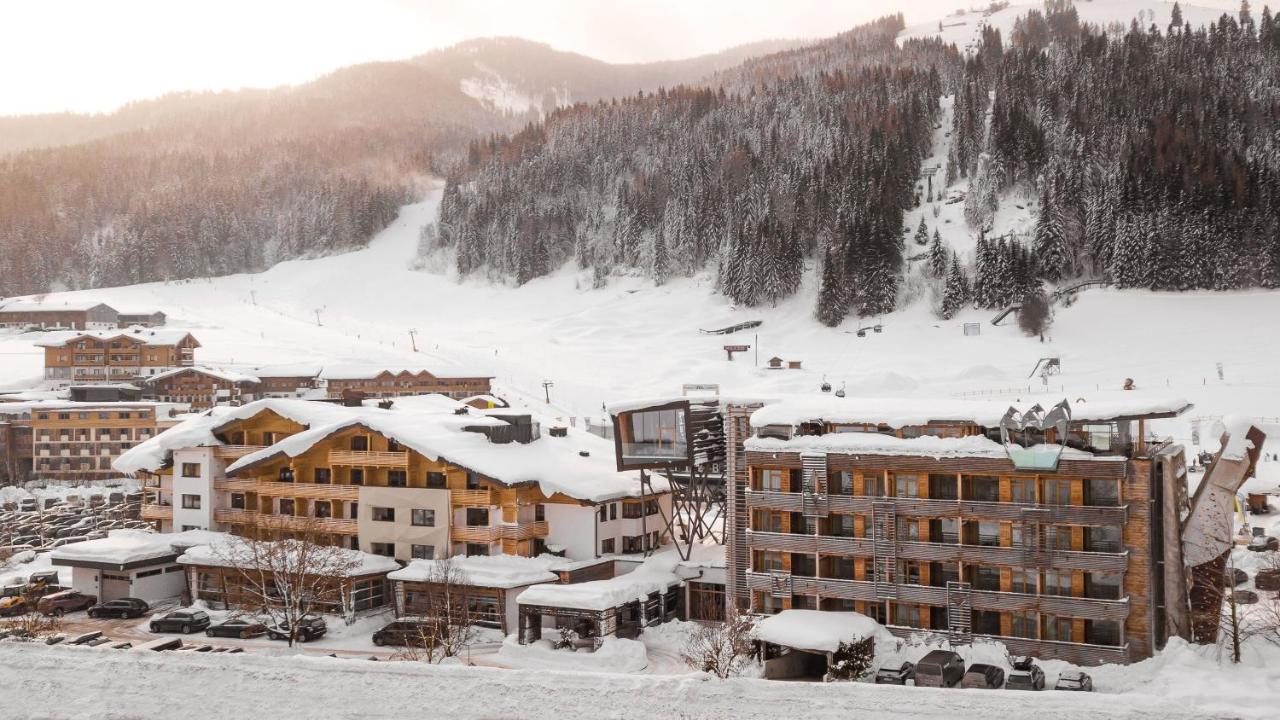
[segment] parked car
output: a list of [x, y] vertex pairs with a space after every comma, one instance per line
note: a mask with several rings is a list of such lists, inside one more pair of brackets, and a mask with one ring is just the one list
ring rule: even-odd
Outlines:
[[206, 631], [206, 635], [210, 637], [222, 637], [246, 639], [260, 636], [268, 632], [266, 625], [252, 618], [231, 618], [221, 623], [210, 626]]
[[915, 666], [912, 662], [905, 662], [899, 663], [882, 665], [876, 672], [874, 680], [875, 684], [888, 684], [905, 685], [906, 681], [915, 678]]
[[186, 634], [207, 629], [211, 624], [211, 620], [208, 614], [202, 610], [180, 609], [152, 619], [149, 624], [150, 631], [154, 633], [163, 632], [179, 632]]
[[1043, 690], [1046, 684], [1045, 673], [1029, 658], [1024, 658], [1013, 662], [1013, 669], [1008, 675], [1005, 687], [1011, 690], [1031, 690], [1036, 691]]
[[[321, 617], [308, 616], [303, 618], [299, 621], [295, 639], [301, 642], [309, 642], [323, 636], [327, 631], [327, 625]], [[268, 628], [268, 636], [274, 640], [287, 640], [290, 635], [290, 625], [288, 621], [283, 621]]]
[[55, 586], [59, 584], [59, 575], [57, 570], [50, 570], [48, 571], [41, 571], [33, 573], [28, 577], [28, 584], [34, 586], [51, 585]]
[[969, 667], [963, 676], [961, 686], [966, 689], [999, 689], [1004, 686], [1005, 672], [1002, 668], [990, 664], [975, 663]]
[[150, 609], [148, 603], [138, 598], [121, 598], [103, 603], [96, 604], [88, 609], [88, 614], [90, 618], [109, 617], [130, 618], [139, 617]]
[[0, 617], [6, 617], [26, 613], [30, 606], [26, 598], [22, 593], [17, 594], [7, 594], [0, 598]]
[[392, 622], [375, 632], [372, 637], [374, 644], [380, 646], [388, 645], [397, 646], [423, 646], [427, 643], [423, 639], [430, 636], [424, 632], [429, 623], [423, 621], [399, 620]]
[[1273, 536], [1265, 535], [1260, 535], [1252, 538], [1247, 546], [1250, 551], [1260, 552], [1280, 550], [1280, 540]]
[[95, 597], [73, 590], [63, 590], [42, 597], [37, 604], [37, 610], [43, 614], [60, 616], [67, 612], [84, 610], [98, 602]]
[[915, 664], [915, 685], [926, 687], [954, 687], [960, 684], [965, 674], [965, 666], [962, 658], [955, 652], [943, 650], [936, 650], [929, 653]]
[[1088, 674], [1081, 671], [1064, 671], [1059, 676], [1054, 688], [1055, 690], [1076, 691], [1094, 691], [1092, 679]]

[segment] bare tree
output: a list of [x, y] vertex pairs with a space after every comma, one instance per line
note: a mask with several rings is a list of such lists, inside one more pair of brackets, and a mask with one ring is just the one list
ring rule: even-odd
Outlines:
[[751, 652], [751, 637], [755, 622], [748, 616], [741, 614], [731, 607], [724, 623], [699, 626], [687, 639], [682, 655], [686, 663], [692, 668], [713, 674], [722, 679], [740, 674], [747, 663]]
[[447, 658], [460, 656], [475, 639], [476, 631], [472, 623], [468, 602], [469, 577], [453, 557], [434, 561], [425, 581], [430, 589], [419, 596], [423, 599], [412, 608], [406, 608], [406, 612], [412, 611], [421, 618], [414, 644], [398, 653], [397, 658], [438, 663]]
[[16, 602], [19, 610], [8, 609], [9, 615], [0, 619], [0, 629], [6, 630], [16, 637], [35, 638], [51, 635], [59, 631], [62, 626], [62, 618], [58, 615], [45, 615], [37, 610], [37, 604], [44, 593], [44, 589], [33, 585], [27, 585], [21, 595], [8, 602]]
[[212, 546], [213, 555], [223, 564], [234, 569], [242, 584], [242, 601], [252, 610], [268, 617], [278, 626], [288, 628], [288, 642], [291, 647], [299, 636], [299, 623], [305, 617], [338, 607], [349, 620], [354, 613], [347, 588], [350, 577], [361, 564], [358, 552], [335, 546], [321, 543], [321, 534], [305, 530], [293, 539], [275, 540], [248, 537], [232, 539]]

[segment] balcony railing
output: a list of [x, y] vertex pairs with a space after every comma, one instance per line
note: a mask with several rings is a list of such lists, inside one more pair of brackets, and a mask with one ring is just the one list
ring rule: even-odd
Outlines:
[[214, 489], [218, 491], [239, 492], [257, 492], [257, 481], [253, 479], [233, 478], [223, 478], [214, 480]]
[[335, 499], [353, 501], [359, 498], [359, 486], [345, 485], [268, 481], [260, 480], [255, 483], [255, 490], [263, 496], [331, 500]]
[[236, 460], [240, 458], [264, 448], [264, 446], [250, 445], [224, 445], [215, 447], [213, 453], [216, 458], [227, 460]]
[[216, 509], [213, 514], [214, 521], [219, 523], [234, 524], [243, 524], [256, 525], [259, 514], [258, 512], [240, 509]]
[[503, 540], [523, 540], [546, 536], [549, 532], [548, 525], [544, 520], [536, 522], [518, 525], [499, 525], [475, 527], [460, 526], [452, 528], [452, 540], [456, 542], [495, 542]]
[[173, 516], [173, 509], [171, 505], [149, 504], [143, 504], [140, 508], [140, 515], [143, 520], [171, 520]]
[[334, 518], [323, 518], [259, 513], [258, 518], [258, 525], [265, 528], [298, 531], [311, 531], [340, 534], [358, 535], [357, 521]]
[[336, 465], [374, 467], [402, 467], [408, 465], [409, 453], [405, 451], [366, 451], [344, 450], [330, 450], [329, 455], [329, 464]]
[[451, 504], [456, 507], [488, 507], [498, 505], [497, 493], [490, 490], [450, 490]]
[[[832, 494], [827, 496], [829, 511], [835, 513], [871, 513], [873, 502], [893, 502], [897, 515], [908, 517], [959, 517], [1003, 521], [1021, 521], [1025, 508], [1039, 511], [1037, 518], [1042, 522], [1085, 525], [1121, 525], [1127, 520], [1127, 505], [1105, 506], [1056, 505], [990, 501], [854, 496]], [[764, 508], [792, 512], [802, 512], [803, 494], [771, 491], [746, 491], [746, 501], [749, 508]]]

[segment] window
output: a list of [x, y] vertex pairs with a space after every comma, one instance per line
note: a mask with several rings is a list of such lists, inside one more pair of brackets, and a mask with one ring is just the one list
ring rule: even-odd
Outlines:
[[979, 566], [972, 569], [972, 585], [974, 590], [996, 591], [1000, 591], [1000, 571], [998, 567], [983, 566]]
[[1000, 500], [1000, 483], [998, 477], [988, 476], [963, 476], [964, 493], [964, 499], [969, 500], [987, 502], [996, 502]]
[[897, 539], [904, 542], [909, 541], [920, 541], [920, 532], [919, 523], [912, 519], [897, 523]]
[[430, 527], [435, 527], [435, 510], [431, 509], [413, 509], [411, 512], [411, 524], [415, 526]]
[[201, 497], [197, 494], [182, 494], [181, 499], [183, 509], [200, 509], [201, 505]]
[[280, 499], [278, 504], [279, 510], [279, 514], [283, 515], [292, 516], [295, 514], [295, 501], [292, 499]]
[[829, 493], [835, 495], [842, 495], [847, 496], [853, 494], [853, 476], [851, 472], [845, 471], [841, 471], [829, 476]]
[[616, 551], [616, 543], [614, 538], [609, 538], [601, 541], [601, 554], [604, 555], [614, 554]]
[[784, 479], [785, 470], [771, 469], [759, 469], [755, 475], [756, 485], [753, 489], [759, 491], [766, 491], [779, 492], [783, 491]]
[[1093, 552], [1109, 552], [1114, 553], [1123, 551], [1122, 529], [1120, 526], [1091, 526], [1085, 528], [1085, 550]]
[[490, 554], [488, 545], [481, 543], [467, 543], [465, 547], [465, 553], [467, 557], [476, 556], [487, 556]]
[[1117, 480], [1107, 479], [1089, 479], [1085, 481], [1085, 504], [1091, 506], [1115, 507], [1120, 505], [1119, 486]]
[[313, 471], [313, 481], [317, 484], [331, 484], [331, 468], [315, 468]]
[[598, 512], [599, 522], [608, 522], [608, 513], [606, 505], [601, 505]]
[[439, 472], [428, 472], [426, 475], [426, 487], [432, 489], [446, 489], [447, 485], [446, 474]]
[[372, 520], [379, 522], [395, 522], [395, 508], [379, 507], [371, 507]]
[[411, 544], [411, 557], [414, 559], [425, 559], [429, 560], [434, 559], [435, 553], [435, 549], [433, 545]]
[[1011, 568], [1011, 592], [1029, 594], [1037, 594], [1036, 575], [1035, 570], [1030, 570], [1023, 568]]
[[1041, 593], [1046, 595], [1065, 596], [1072, 596], [1072, 572], [1069, 570], [1046, 570], [1043, 575], [1043, 583], [1041, 589]]
[[1010, 481], [1011, 495], [1011, 501], [1016, 503], [1029, 504], [1033, 504], [1036, 502], [1035, 493], [1035, 483], [1034, 479], [1026, 478], [1014, 478]]
[[628, 554], [644, 552], [644, 536], [623, 536], [623, 553]]
[[643, 505], [639, 502], [623, 502], [623, 517], [627, 519], [637, 519], [643, 517]]
[[200, 463], [190, 463], [184, 462], [182, 465], [182, 477], [189, 478], [198, 478], [200, 475]]
[[[203, 529], [199, 526], [195, 525], [182, 525], [181, 529], [183, 532]], [[141, 572], [137, 573], [136, 577], [144, 577], [149, 575], [160, 574], [162, 570], [157, 570], [151, 571], [145, 574]]]
[[485, 527], [490, 524], [489, 511], [487, 508], [467, 508], [465, 516], [467, 527]]
[[367, 452], [369, 448], [369, 438], [366, 436], [356, 436], [351, 438], [351, 451]]
[[314, 517], [319, 518], [332, 518], [332, 506], [328, 501], [320, 500], [315, 502], [313, 512]]
[[906, 627], [918, 628], [921, 626], [920, 617], [920, 610], [918, 605], [901, 603], [892, 603], [893, 624]]
[[609, 520], [616, 520], [618, 515], [617, 510], [618, 510], [617, 503], [611, 503], [609, 506], [610, 514]]
[[546, 515], [545, 511], [546, 509], [544, 504], [539, 503], [535, 505], [535, 522], [541, 522], [546, 520]]
[[1055, 505], [1071, 505], [1071, 489], [1072, 481], [1064, 479], [1046, 479], [1044, 482], [1045, 493], [1044, 504]]
[[1085, 597], [1096, 599], [1111, 600], [1117, 600], [1121, 598], [1121, 591], [1122, 577], [1120, 573], [1107, 573], [1097, 572], [1085, 574]]
[[232, 493], [230, 497], [230, 504], [231, 508], [241, 510], [245, 509], [245, 493]]
[[1036, 639], [1037, 637], [1037, 627], [1038, 623], [1035, 615], [1031, 614], [1017, 613], [1011, 613], [1012, 619], [1012, 637]]
[[932, 499], [947, 500], [956, 500], [959, 498], [957, 476], [948, 474], [930, 474], [928, 477], [929, 497]]
[[468, 472], [466, 475], [465, 485], [465, 489], [470, 490], [479, 490], [483, 489], [479, 480], [473, 473]]
[[919, 479], [917, 475], [905, 474], [895, 474], [895, 494], [897, 497], [910, 498], [919, 498]]
[[781, 552], [757, 550], [753, 552], [753, 567], [756, 572], [782, 571], [783, 567], [783, 558]]
[[407, 486], [407, 473], [403, 470], [390, 470], [388, 473], [388, 487], [393, 487], [402, 488]]
[[905, 584], [916, 585], [921, 585], [921, 571], [922, 563], [918, 561], [904, 560], [899, 561], [898, 571], [899, 575], [898, 581]]
[[850, 538], [855, 537], [855, 518], [853, 515], [841, 514], [833, 514], [828, 517], [828, 534], [832, 536]]
[[1043, 616], [1043, 628], [1042, 639], [1051, 641], [1070, 642], [1074, 642], [1073, 633], [1073, 624], [1070, 618], [1062, 618], [1051, 616]]
[[394, 543], [383, 543], [376, 542], [371, 543], [370, 550], [372, 554], [390, 557], [394, 557], [395, 553], [395, 547]]
[[354, 468], [350, 470], [349, 478], [352, 485], [364, 485], [364, 469]]
[[762, 509], [757, 509], [753, 511], [751, 529], [755, 531], [772, 532], [782, 532], [782, 513], [774, 511]]
[[1101, 645], [1116, 646], [1121, 644], [1120, 624], [1116, 621], [1093, 620], [1086, 622], [1085, 642]]
[[1072, 529], [1068, 526], [1052, 525], [1043, 527], [1043, 549], [1050, 550], [1068, 550], [1072, 549]]

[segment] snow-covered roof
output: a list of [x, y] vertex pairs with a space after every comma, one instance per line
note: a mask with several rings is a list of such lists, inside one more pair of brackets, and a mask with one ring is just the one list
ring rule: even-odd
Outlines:
[[635, 398], [607, 404], [606, 411], [611, 415], [616, 415], [620, 413], [646, 409], [686, 401], [692, 404], [703, 404], [723, 402], [727, 399], [714, 395], [700, 395], [682, 396], [659, 396], [643, 398]]
[[620, 606], [634, 600], [642, 600], [654, 592], [662, 592], [688, 578], [697, 577], [698, 571], [683, 567], [679, 553], [674, 548], [652, 555], [632, 571], [609, 579], [579, 583], [536, 585], [521, 592], [517, 599], [519, 604], [601, 611]]
[[997, 426], [1010, 407], [1024, 413], [1037, 403], [1046, 410], [1066, 398], [1071, 409], [1073, 421], [1092, 421], [1101, 422], [1130, 418], [1178, 415], [1192, 407], [1185, 399], [1174, 397], [1158, 397], [1135, 391], [1116, 393], [1103, 393], [1096, 396], [1069, 398], [1050, 396], [1018, 400], [1011, 402], [984, 400], [860, 397], [841, 398], [830, 395], [795, 396], [767, 404], [754, 412], [751, 417], [752, 427], [775, 425], [797, 426], [805, 422], [818, 421], [840, 424], [883, 424], [896, 428], [940, 422], [971, 423], [987, 427]]
[[432, 364], [431, 367], [420, 366], [361, 364], [348, 364], [326, 365], [320, 373], [321, 380], [366, 380], [375, 378], [386, 372], [396, 375], [407, 373], [414, 376], [423, 373], [440, 378], [471, 378], [492, 377], [472, 369], [441, 362]]
[[202, 366], [190, 366], [167, 370], [147, 377], [146, 382], [151, 383], [188, 372], [194, 372], [233, 383], [259, 383], [260, 379], [255, 376], [234, 371]]
[[[478, 587], [501, 588], [513, 588], [558, 581], [559, 577], [555, 572], [570, 564], [564, 558], [548, 555], [528, 557], [501, 554], [490, 556], [458, 556], [447, 561], [461, 573], [456, 580], [461, 584]], [[441, 577], [446, 561], [442, 560], [413, 560], [405, 567], [388, 574], [388, 579], [413, 582], [427, 582]]]
[[138, 341], [147, 346], [172, 346], [178, 344], [191, 335], [188, 331], [180, 329], [160, 328], [145, 328], [136, 326], [126, 329], [115, 330], [63, 331], [46, 333], [33, 344], [39, 347], [62, 347], [80, 338], [90, 338], [107, 341], [121, 338]]
[[0, 402], [0, 415], [25, 415], [35, 411], [92, 411], [125, 410], [143, 408], [156, 410], [158, 418], [160, 407], [174, 405], [170, 403], [165, 403], [146, 401], [109, 402], [99, 401], [42, 400], [29, 400], [13, 402]]
[[113, 565], [123, 565], [171, 556], [181, 553], [183, 549], [212, 541], [223, 534], [200, 530], [193, 530], [176, 533], [157, 533], [146, 530], [123, 529], [110, 531], [107, 537], [70, 544], [53, 550], [51, 556], [53, 560], [65, 563], [95, 563]]
[[13, 300], [6, 302], [0, 302], [0, 312], [49, 312], [86, 311], [101, 306], [114, 309], [102, 302], [91, 300], [67, 300], [57, 301]]
[[[238, 537], [216, 532], [218, 537], [209, 543], [190, 547], [177, 560], [183, 564], [222, 567], [250, 567], [254, 555], [246, 541]], [[393, 558], [335, 546], [332, 550], [335, 561], [330, 567], [335, 567], [341, 563], [347, 577], [352, 577], [387, 573], [401, 567]], [[284, 540], [266, 543], [271, 546], [281, 543], [287, 545], [294, 544], [298, 541]], [[317, 563], [320, 567], [329, 563], [321, 558]]]
[[293, 363], [289, 364], [277, 364], [257, 366], [250, 369], [250, 373], [260, 378], [295, 377], [309, 377], [313, 378], [319, 375], [324, 367], [318, 363]]
[[788, 609], [761, 619], [755, 628], [755, 637], [759, 640], [781, 646], [810, 651], [832, 652], [838, 649], [840, 643], [872, 637], [882, 640], [892, 639], [892, 635], [881, 625], [869, 617], [860, 613], [794, 609]]
[[[925, 436], [913, 438], [902, 438], [876, 433], [853, 432], [849, 433], [834, 433], [818, 436], [800, 436], [789, 439], [750, 437], [743, 443], [747, 450], [763, 452], [811, 452], [944, 458], [967, 457], [1008, 458], [1007, 450], [1002, 444], [980, 435], [952, 438]], [[1041, 444], [1028, 449], [1054, 453], [1061, 448], [1061, 459], [1095, 460], [1124, 462], [1125, 458], [1118, 456], [1096, 456], [1086, 451], [1049, 444]]]

